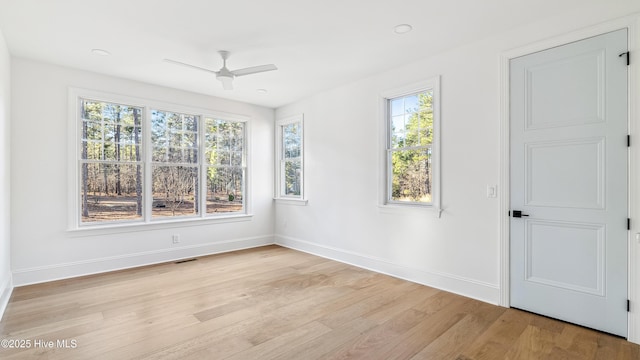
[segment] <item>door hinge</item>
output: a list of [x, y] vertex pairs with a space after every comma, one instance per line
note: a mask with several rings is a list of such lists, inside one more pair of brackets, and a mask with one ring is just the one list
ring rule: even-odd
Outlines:
[[627, 135], [627, 145], [629, 148], [631, 144], [630, 141], [630, 135]]
[[627, 218], [627, 230], [631, 230], [631, 227], [630, 218]]
[[627, 312], [630, 312], [630, 301], [628, 298], [627, 303]]
[[619, 57], [625, 56], [626, 54], [626, 58], [627, 66], [631, 65], [630, 64], [630, 52], [629, 51], [619, 54]]

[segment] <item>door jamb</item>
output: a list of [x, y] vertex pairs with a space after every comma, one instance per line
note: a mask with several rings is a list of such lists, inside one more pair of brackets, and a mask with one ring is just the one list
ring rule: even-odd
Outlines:
[[628, 29], [628, 50], [632, 55], [631, 65], [628, 70], [628, 130], [632, 140], [628, 158], [628, 213], [631, 220], [631, 228], [628, 234], [628, 295], [632, 307], [628, 315], [628, 341], [640, 344], [640, 286], [636, 285], [640, 278], [640, 237], [636, 240], [635, 234], [640, 235], [640, 186], [635, 184], [640, 182], [640, 103], [631, 100], [640, 97], [640, 69], [635, 65], [640, 59], [640, 20], [640, 16], [635, 15], [607, 22], [503, 52], [500, 56], [500, 166], [500, 204], [499, 208], [500, 228], [500, 306], [510, 307], [510, 232], [508, 215], [510, 200], [510, 139], [509, 106], [510, 102], [509, 85], [510, 81], [509, 64], [511, 59], [621, 29]]

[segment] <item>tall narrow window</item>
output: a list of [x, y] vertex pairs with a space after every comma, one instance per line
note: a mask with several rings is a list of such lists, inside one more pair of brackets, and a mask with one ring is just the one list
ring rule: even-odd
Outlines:
[[199, 162], [198, 157], [198, 116], [156, 110], [152, 110], [151, 117], [152, 167], [152, 217], [168, 217], [197, 215], [199, 211], [198, 196], [199, 192], [198, 177]]
[[277, 176], [277, 198], [303, 199], [303, 165], [303, 120], [301, 115], [282, 120], [277, 122], [276, 134], [278, 161]]
[[207, 213], [213, 214], [218, 213], [231, 213], [244, 211], [245, 175], [246, 171], [245, 148], [245, 123], [211, 118], [205, 118], [205, 152], [207, 191]]
[[438, 119], [434, 115], [434, 100], [437, 96], [437, 86], [431, 86], [386, 99], [387, 155], [387, 203], [422, 205], [433, 205], [436, 183], [435, 179], [436, 149], [434, 145], [436, 144], [435, 127]]
[[81, 107], [81, 137], [79, 166], [80, 174], [81, 223], [108, 222], [140, 219], [142, 215], [142, 174], [141, 143], [141, 125], [142, 109], [134, 106], [96, 101], [87, 99], [80, 99]]

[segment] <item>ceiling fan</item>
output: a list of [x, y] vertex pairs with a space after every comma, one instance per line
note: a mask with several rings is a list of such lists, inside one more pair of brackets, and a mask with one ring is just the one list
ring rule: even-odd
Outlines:
[[277, 70], [277, 67], [273, 64], [268, 64], [234, 70], [229, 70], [226, 66], [226, 61], [230, 54], [228, 51], [218, 51], [223, 60], [223, 66], [220, 70], [216, 71], [170, 59], [164, 59], [165, 62], [176, 64], [200, 70], [215, 74], [217, 79], [221, 81], [225, 90], [232, 90], [233, 88], [232, 82], [235, 77], [248, 75], [263, 72]]

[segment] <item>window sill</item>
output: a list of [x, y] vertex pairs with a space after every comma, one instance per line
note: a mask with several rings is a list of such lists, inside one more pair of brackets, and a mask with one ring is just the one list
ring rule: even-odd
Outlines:
[[278, 204], [288, 205], [305, 206], [308, 204], [308, 200], [306, 199], [285, 198], [284, 198], [273, 198], [277, 205]]
[[82, 237], [83, 236], [92, 236], [112, 234], [117, 233], [134, 232], [149, 231], [190, 226], [202, 226], [214, 224], [240, 222], [252, 220], [253, 214], [241, 214], [239, 215], [229, 215], [214, 217], [208, 217], [204, 218], [198, 217], [187, 218], [168, 220], [158, 220], [146, 222], [125, 222], [106, 225], [88, 225], [80, 227], [67, 229], [67, 232], [72, 236]]

